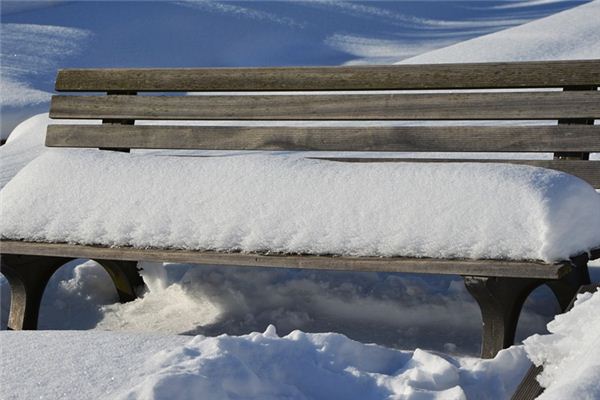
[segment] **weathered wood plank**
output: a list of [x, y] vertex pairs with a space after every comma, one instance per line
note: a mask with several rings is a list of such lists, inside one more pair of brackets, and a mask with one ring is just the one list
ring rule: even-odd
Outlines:
[[600, 126], [581, 126], [573, 125], [551, 126], [463, 126], [433, 127], [414, 126], [390, 127], [252, 127], [230, 126], [146, 126], [56, 125], [48, 125], [46, 147], [92, 147], [162, 149], [250, 150], [340, 151], [481, 152], [528, 152], [581, 151], [600, 152]]
[[77, 69], [59, 70], [56, 82], [56, 91], [246, 91], [325, 90], [452, 89], [471, 88], [512, 88], [557, 87], [583, 85], [598, 85], [600, 81], [600, 60], [584, 60], [580, 61], [562, 61], [456, 64], [366, 66], [255, 68], [137, 69]]
[[50, 118], [100, 119], [235, 120], [465, 120], [595, 118], [600, 118], [600, 91], [573, 92], [517, 92], [471, 93], [401, 94], [312, 95], [184, 96], [135, 96], [119, 95], [97, 96], [53, 96], [50, 111]]
[[572, 160], [525, 160], [517, 159], [511, 160], [489, 159], [458, 159], [436, 158], [399, 158], [397, 157], [383, 158], [346, 157], [310, 157], [316, 159], [320, 159], [341, 162], [470, 162], [493, 163], [505, 163], [534, 166], [562, 171], [578, 177], [586, 181], [595, 188], [600, 188], [600, 161]]
[[547, 264], [539, 262], [488, 260], [461, 260], [361, 257], [346, 257], [299, 255], [271, 255], [236, 253], [205, 252], [184, 250], [146, 249], [115, 247], [105, 247], [56, 243], [43, 243], [4, 240], [0, 241], [2, 253], [9, 254], [52, 256], [98, 259], [168, 262], [221, 265], [275, 267], [351, 271], [396, 272], [443, 274], [456, 274], [474, 276], [500, 276], [557, 279], [568, 273], [571, 268], [570, 262]]

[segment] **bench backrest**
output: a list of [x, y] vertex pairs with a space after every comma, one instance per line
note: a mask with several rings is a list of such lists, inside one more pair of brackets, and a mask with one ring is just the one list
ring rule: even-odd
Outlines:
[[[523, 62], [466, 64], [320, 67], [153, 69], [72, 69], [59, 71], [56, 83], [56, 91], [88, 92], [80, 95], [53, 95], [50, 113], [51, 118], [72, 119], [102, 119], [102, 125], [49, 125], [45, 145], [53, 147], [89, 147], [111, 149], [174, 149], [422, 152], [554, 152], [554, 160], [509, 160], [499, 161], [541, 166], [564, 171], [579, 176], [600, 189], [600, 161], [588, 161], [590, 152], [600, 152], [600, 126], [594, 125], [594, 119], [600, 119], [600, 60], [580, 61]], [[136, 125], [135, 120], [331, 121], [321, 126], [242, 126]], [[465, 161], [456, 159], [436, 159], [327, 157], [339, 161]], [[369, 126], [358, 124], [351, 126], [342, 121], [411, 121], [413, 126]], [[482, 126], [467, 122], [476, 120], [503, 121]], [[206, 92], [199, 95], [184, 96], [176, 92]], [[412, 121], [438, 121], [434, 124], [416, 124]], [[531, 120], [545, 121], [543, 125], [531, 125]], [[467, 121], [464, 127], [451, 121]]]

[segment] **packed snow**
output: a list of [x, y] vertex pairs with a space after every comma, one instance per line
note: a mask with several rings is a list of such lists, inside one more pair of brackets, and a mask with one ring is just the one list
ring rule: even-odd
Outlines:
[[549, 335], [533, 335], [524, 341], [524, 346], [528, 356], [536, 365], [543, 365], [543, 370], [537, 379], [546, 390], [538, 399], [543, 400], [560, 400], [567, 399], [590, 400], [600, 399], [600, 288], [593, 293], [589, 292], [578, 295], [574, 307], [570, 312], [556, 316], [554, 320], [548, 324]]
[[20, 368], [5, 368], [0, 376], [0, 397], [7, 400], [26, 398], [79, 399], [153, 399], [188, 400], [201, 398], [212, 399], [358, 399], [442, 399], [455, 400], [508, 398], [530, 363], [521, 347], [501, 351], [492, 361], [465, 357], [451, 357], [422, 350], [402, 351], [354, 341], [335, 333], [312, 334], [295, 331], [281, 338], [272, 324], [262, 333], [256, 332], [241, 336], [193, 337], [115, 333], [98, 331], [80, 332], [0, 332], [2, 362], [6, 365], [27, 365], [28, 370], [25, 379], [35, 379], [35, 384], [24, 384], [24, 374]]
[[401, 256], [447, 258], [537, 259], [549, 262], [570, 257], [600, 246], [600, 197], [590, 185], [566, 173], [534, 167], [500, 164], [458, 163], [343, 163], [286, 156], [245, 155], [216, 157], [166, 157], [89, 150], [49, 150], [28, 165], [2, 189], [3, 216], [0, 231], [3, 238], [102, 245], [229, 251], [370, 256]]

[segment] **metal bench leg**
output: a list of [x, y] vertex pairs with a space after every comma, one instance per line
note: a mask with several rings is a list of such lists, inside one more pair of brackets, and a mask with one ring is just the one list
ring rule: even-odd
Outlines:
[[582, 257], [576, 257], [572, 259], [573, 269], [565, 276], [558, 280], [547, 282], [547, 284], [553, 292], [559, 303], [562, 312], [566, 311], [573, 299], [575, 295], [579, 290], [581, 286], [591, 284], [587, 262], [588, 263], [587, 255]]
[[[8, 329], [15, 330], [37, 330], [39, 311], [44, 291], [48, 282], [57, 269], [74, 259], [70, 258], [5, 254], [1, 258], [0, 272], [8, 279], [11, 289], [11, 305], [9, 314]], [[108, 272], [114, 284], [121, 302], [125, 302], [133, 300], [144, 290], [145, 286], [137, 266], [137, 262], [129, 261], [99, 260], [97, 262]]]
[[522, 306], [528, 295], [537, 287], [546, 282], [544, 279], [524, 278], [494, 277], [484, 277], [464, 276], [465, 286], [480, 306], [483, 322], [481, 358], [493, 358], [500, 350], [511, 346], [514, 342], [515, 333]]
[[114, 284], [118, 294], [120, 302], [123, 303], [135, 300], [145, 289], [145, 285], [137, 266], [138, 263], [134, 261], [108, 260], [94, 260], [99, 264], [108, 272]]
[[11, 303], [8, 324], [8, 329], [15, 330], [32, 330], [37, 329], [39, 311], [43, 294], [46, 286], [54, 272], [66, 263], [73, 259], [70, 258], [4, 254], [1, 258], [0, 272], [4, 275], [9, 282], [11, 289]]

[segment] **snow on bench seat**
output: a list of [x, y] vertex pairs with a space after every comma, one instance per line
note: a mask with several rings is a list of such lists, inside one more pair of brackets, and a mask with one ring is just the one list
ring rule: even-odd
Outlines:
[[448, 258], [477, 258], [557, 261], [600, 246], [600, 195], [581, 179], [561, 172], [522, 165], [463, 163], [347, 163], [308, 159], [299, 156], [254, 154], [207, 157], [158, 156], [90, 150], [49, 150], [24, 168], [1, 192], [2, 214], [0, 225], [2, 238], [46, 242], [202, 250], [370, 256], [394, 256]]

